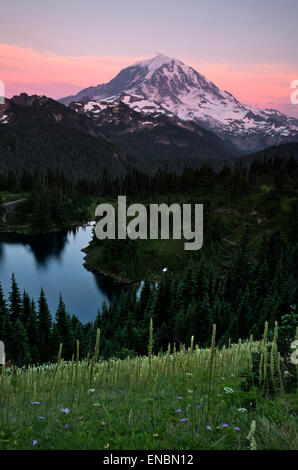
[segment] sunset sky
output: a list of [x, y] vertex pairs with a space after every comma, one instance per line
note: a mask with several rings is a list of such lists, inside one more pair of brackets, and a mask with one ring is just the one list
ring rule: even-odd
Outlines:
[[177, 58], [199, 71], [218, 86], [231, 92], [242, 102], [260, 107], [274, 107], [298, 118], [298, 105], [290, 104], [291, 82], [298, 79], [298, 0], [249, 0], [245, 1], [233, 0], [108, 0], [52, 0], [48, 2], [37, 0], [12, 0], [1, 6], [0, 51], [0, 78], [5, 84], [6, 97], [22, 92], [42, 94], [56, 98], [75, 93], [88, 86], [107, 82], [123, 68], [141, 59], [151, 57], [159, 53]]

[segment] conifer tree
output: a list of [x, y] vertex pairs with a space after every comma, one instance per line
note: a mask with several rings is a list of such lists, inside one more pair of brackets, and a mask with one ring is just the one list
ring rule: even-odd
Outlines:
[[22, 308], [21, 316], [21, 320], [24, 326], [26, 326], [28, 319], [30, 315], [31, 309], [31, 304], [29, 296], [24, 289], [23, 293]]
[[11, 284], [11, 290], [9, 296], [9, 310], [11, 317], [12, 323], [16, 322], [16, 320], [21, 318], [22, 308], [22, 302], [20, 293], [19, 288], [15, 279], [15, 275], [13, 274], [12, 273]]
[[63, 344], [64, 358], [66, 359], [70, 359], [74, 351], [74, 341], [70, 318], [66, 310], [61, 294], [60, 294], [58, 307], [56, 312], [54, 328], [54, 335], [55, 339], [56, 347], [61, 343]]
[[18, 317], [13, 325], [13, 332], [11, 345], [11, 349], [14, 362], [19, 366], [30, 364], [31, 360], [30, 349], [28, 344], [28, 340], [26, 330], [20, 319]]
[[41, 362], [45, 362], [49, 361], [54, 354], [51, 350], [51, 333], [52, 321], [47, 302], [45, 294], [42, 287], [41, 290], [38, 302], [38, 320], [40, 343], [40, 358]]
[[40, 334], [35, 305], [34, 301], [32, 300], [30, 308], [30, 312], [26, 324], [26, 328], [28, 343], [30, 350], [31, 359], [34, 364], [40, 363]]

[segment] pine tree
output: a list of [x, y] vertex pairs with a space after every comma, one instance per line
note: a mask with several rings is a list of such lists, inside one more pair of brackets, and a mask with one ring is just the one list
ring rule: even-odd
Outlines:
[[16, 282], [14, 273], [13, 275], [12, 273], [11, 284], [11, 290], [9, 296], [9, 309], [11, 317], [12, 322], [15, 323], [17, 319], [21, 319], [22, 307], [22, 302], [20, 293], [19, 288]]
[[31, 304], [29, 296], [24, 289], [23, 294], [22, 309], [21, 316], [21, 320], [24, 326], [26, 326], [28, 319], [30, 315], [31, 309]]
[[20, 367], [24, 365], [30, 364], [31, 360], [30, 349], [27, 336], [26, 330], [24, 326], [19, 318], [17, 318], [13, 326], [13, 333], [11, 346], [13, 361]]
[[39, 363], [40, 359], [40, 334], [37, 316], [34, 301], [32, 300], [29, 313], [26, 324], [26, 328], [28, 343], [30, 349], [31, 359], [34, 364]]
[[74, 341], [73, 332], [71, 326], [70, 318], [66, 311], [65, 305], [62, 298], [61, 293], [60, 295], [58, 307], [56, 313], [54, 328], [56, 347], [61, 343], [63, 344], [64, 358], [66, 359], [70, 359], [74, 351]]
[[52, 321], [47, 302], [43, 288], [41, 288], [40, 296], [38, 302], [39, 309], [38, 312], [38, 320], [40, 343], [40, 358], [41, 362], [48, 362], [55, 353], [51, 353], [51, 335], [52, 331], [51, 329], [52, 325]]

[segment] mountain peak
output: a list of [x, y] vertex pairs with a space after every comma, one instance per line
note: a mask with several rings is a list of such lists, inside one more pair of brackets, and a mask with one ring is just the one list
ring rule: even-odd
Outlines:
[[80, 101], [84, 99], [99, 101], [108, 99], [109, 103], [122, 101], [134, 110], [147, 114], [163, 114], [170, 117], [175, 116], [184, 121], [193, 121], [209, 129], [242, 151], [255, 151], [270, 145], [275, 145], [285, 141], [298, 140], [298, 120], [272, 110], [260, 110], [241, 103], [230, 93], [220, 89], [193, 68], [176, 59], [158, 53], [155, 57], [139, 61], [123, 69], [108, 83], [85, 89], [74, 96], [67, 97], [60, 101], [65, 104], [69, 104], [73, 101]]
[[135, 62], [133, 65], [147, 66], [149, 71], [153, 72], [164, 65], [171, 63], [173, 61], [178, 64], [183, 65], [184, 65], [181, 61], [174, 58], [169, 57], [159, 53], [155, 57], [148, 59], [143, 60]]

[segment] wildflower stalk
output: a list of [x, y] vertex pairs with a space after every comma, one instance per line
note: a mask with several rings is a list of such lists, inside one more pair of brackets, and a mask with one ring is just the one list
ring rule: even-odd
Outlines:
[[268, 330], [268, 323], [266, 320], [265, 325], [263, 340], [263, 355], [264, 353], [263, 362], [263, 370], [264, 388], [269, 384], [267, 384], [267, 368], [268, 362], [267, 364], [268, 356], [267, 342]]
[[277, 354], [277, 369], [278, 375], [280, 386], [281, 392], [283, 392], [284, 391], [283, 380], [282, 378], [280, 365], [281, 361], [281, 356], [279, 351]]
[[1, 393], [4, 397], [5, 393], [4, 391], [5, 385], [6, 368], [5, 354], [3, 354], [2, 372], [2, 391]]
[[275, 322], [274, 335], [273, 340], [271, 346], [270, 365], [271, 376], [274, 388], [275, 389], [276, 389], [275, 382], [275, 373], [277, 354], [277, 348], [278, 328], [278, 324], [279, 323]]
[[77, 382], [78, 367], [79, 361], [79, 350], [80, 344], [78, 339], [76, 342], [76, 359], [75, 376], [75, 386]]
[[262, 351], [261, 353], [259, 365], [259, 383], [260, 389], [262, 385], [263, 373], [263, 367], [264, 355]]
[[206, 420], [206, 424], [207, 426], [209, 415], [210, 393], [211, 391], [211, 384], [213, 373], [214, 360], [215, 350], [216, 327], [215, 323], [213, 326], [211, 342], [210, 354], [209, 358], [208, 369], [208, 380], [207, 401], [207, 405]]
[[250, 450], [257, 450], [257, 446], [256, 441], [254, 437], [254, 436], [256, 429], [256, 422], [254, 419], [251, 424], [249, 433], [247, 437], [247, 438], [250, 442]]
[[62, 353], [62, 343], [60, 343], [58, 355], [57, 360], [56, 366], [54, 372], [52, 384], [51, 393], [52, 395], [54, 388], [55, 380], [59, 365], [61, 361]]
[[99, 350], [100, 331], [100, 329], [97, 329], [97, 332], [95, 345], [94, 354], [91, 360], [90, 370], [89, 383], [90, 387], [92, 384], [94, 367], [94, 364], [98, 358]]
[[152, 365], [152, 361], [153, 343], [153, 319], [151, 317], [150, 321], [149, 334], [148, 354], [149, 366], [149, 376], [151, 376]]

